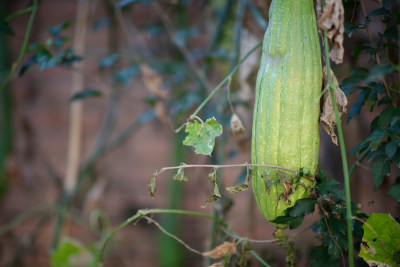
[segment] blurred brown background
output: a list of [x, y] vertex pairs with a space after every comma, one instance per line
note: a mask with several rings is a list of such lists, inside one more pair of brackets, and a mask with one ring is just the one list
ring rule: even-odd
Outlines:
[[[158, 178], [156, 195], [151, 199], [147, 186], [155, 170], [167, 166], [177, 165], [181, 162], [196, 164], [224, 164], [249, 162], [253, 91], [258, 64], [259, 50], [243, 67], [232, 83], [234, 105], [245, 124], [246, 132], [241, 138], [234, 138], [229, 128], [230, 111], [226, 99], [226, 89], [218, 93], [201, 117], [206, 118], [215, 115], [224, 125], [223, 145], [217, 142], [217, 152], [213, 157], [197, 156], [181, 144], [182, 135], [175, 135], [173, 130], [178, 127], [206, 96], [207, 86], [201, 86], [194, 70], [205, 72], [212, 86], [217, 85], [227, 74], [235, 59], [240, 58], [262, 39], [264, 30], [261, 18], [266, 20], [269, 1], [253, 0], [243, 14], [241, 51], [235, 55], [235, 25], [238, 6], [242, 1], [155, 1], [158, 8], [144, 1], [133, 1], [125, 6], [123, 1], [90, 0], [40, 0], [29, 43], [46, 44], [49, 39], [56, 40], [46, 29], [70, 20], [71, 26], [60, 32], [60, 36], [73, 38], [58, 50], [52, 49], [54, 55], [74, 45], [78, 9], [87, 1], [88, 11], [85, 24], [87, 34], [80, 42], [85, 48], [82, 62], [69, 66], [58, 66], [40, 70], [37, 64], [32, 66], [20, 77], [15, 75], [8, 86], [12, 134], [12, 149], [5, 160], [6, 186], [0, 204], [0, 226], [5, 225], [23, 212], [43, 203], [63, 203], [62, 187], [67, 167], [68, 142], [71, 118], [70, 113], [71, 103], [82, 102], [82, 142], [79, 164], [83, 169], [102, 144], [109, 145], [116, 140], [121, 142], [98, 158], [90, 169], [82, 191], [74, 197], [69, 209], [70, 215], [80, 220], [66, 219], [60, 236], [68, 236], [84, 245], [98, 242], [100, 237], [77, 222], [89, 225], [99, 213], [110, 220], [110, 226], [100, 223], [103, 231], [109, 231], [142, 208], [180, 208], [212, 215], [215, 203], [210, 203], [207, 208], [200, 208], [212, 192], [206, 169], [192, 169], [186, 173], [190, 181], [182, 185], [172, 181], [172, 172], [164, 172]], [[189, 251], [175, 241], [164, 235], [153, 225], [142, 221], [119, 232], [106, 257], [104, 266], [172, 266], [164, 252], [175, 245], [179, 266], [207, 266], [208, 260]], [[42, 210], [0, 237], [0, 266], [50, 266], [50, 256], [59, 212]], [[232, 196], [224, 190], [225, 197], [234, 203], [225, 217], [231, 226], [241, 236], [256, 239], [272, 239], [273, 226], [265, 221], [255, 206], [251, 190]], [[353, 202], [360, 204], [365, 212], [389, 212], [394, 216], [400, 216], [397, 202], [387, 195], [387, 191], [397, 172], [375, 193], [370, 172], [359, 167], [351, 181]], [[172, 231], [192, 247], [200, 251], [210, 250], [212, 224], [209, 220], [189, 216], [169, 217], [156, 215], [155, 219], [168, 225], [170, 220], [177, 222]], [[331, 143], [329, 136], [321, 130], [320, 165], [333, 177], [342, 182], [342, 176], [339, 149]], [[312, 216], [308, 216], [299, 230], [296, 243], [299, 266], [310, 266], [309, 252], [312, 245], [318, 243], [310, 227], [319, 217], [317, 210]], [[1, 40], [6, 52], [3, 61], [14, 62], [18, 56], [29, 18], [27, 14], [11, 19], [10, 24], [16, 36]], [[343, 123], [348, 151], [361, 141], [368, 133], [373, 116], [365, 110], [348, 124]], [[361, 32], [351, 39], [345, 38], [345, 62], [334, 69], [341, 81], [353, 66], [364, 64], [362, 56], [357, 64], [350, 55], [351, 48], [368, 37]], [[283, 266], [284, 252], [275, 244], [254, 244], [254, 249], [274, 266]], [[82, 89], [92, 89], [103, 96], [72, 101], [72, 73], [80, 73], [84, 80]], [[6, 15], [31, 6], [32, 0], [4, 1], [2, 8]], [[221, 178], [225, 186], [233, 185], [242, 172], [241, 168], [223, 169]], [[102, 59], [117, 53], [115, 62], [109, 58], [110, 65], [100, 66]], [[376, 35], [382, 25], [377, 20], [370, 29]], [[31, 58], [34, 52], [27, 52], [22, 60], [22, 65]], [[367, 10], [376, 8], [374, 1], [365, 1]], [[350, 95], [349, 106], [356, 102], [356, 95]], [[354, 20], [364, 19], [356, 9]], [[218, 24], [226, 16], [223, 28], [218, 30]], [[251, 8], [257, 9], [261, 17], [257, 19]], [[120, 141], [120, 132], [126, 133], [126, 140]], [[251, 266], [260, 266], [253, 258]], [[349, 165], [356, 159], [351, 155]], [[131, 133], [125, 130], [133, 125]]]

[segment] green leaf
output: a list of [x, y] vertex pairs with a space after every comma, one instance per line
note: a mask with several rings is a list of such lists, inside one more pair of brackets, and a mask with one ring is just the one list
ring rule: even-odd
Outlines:
[[184, 170], [183, 168], [179, 168], [177, 172], [173, 177], [173, 180], [180, 182], [188, 182], [188, 177], [184, 175]]
[[316, 185], [315, 189], [323, 198], [327, 198], [328, 200], [330, 193], [341, 199], [343, 199], [344, 195], [342, 191], [334, 188], [339, 185], [339, 182], [333, 179], [330, 179], [326, 181]]
[[400, 226], [389, 214], [381, 213], [373, 213], [366, 221], [363, 226], [364, 234], [362, 241], [367, 243], [365, 246], [362, 242], [359, 257], [362, 257], [370, 266], [375, 265], [384, 266], [398, 266], [399, 263], [397, 254], [400, 252]]
[[391, 14], [389, 10], [383, 7], [376, 9], [371, 12], [367, 17], [381, 16], [391, 16]]
[[395, 107], [391, 106], [390, 106], [387, 108], [379, 114], [378, 123], [378, 127], [380, 128], [384, 128], [388, 126], [392, 120], [393, 116], [394, 116], [398, 113], [395, 111], [397, 111]]
[[394, 42], [397, 42], [399, 40], [399, 36], [397, 26], [391, 26], [386, 29], [383, 35], [383, 37], [390, 40]]
[[336, 267], [338, 266], [337, 262], [338, 258], [334, 256], [329, 254], [328, 249], [327, 247], [320, 245], [322, 246], [317, 246], [312, 249], [311, 253], [311, 257], [313, 260], [311, 267]]
[[9, 26], [8, 22], [3, 19], [5, 18], [0, 18], [0, 34], [3, 34], [10, 35], [14, 36], [15, 34], [11, 27]]
[[305, 218], [301, 216], [299, 217], [291, 217], [287, 215], [283, 216], [279, 216], [273, 221], [272, 222], [277, 224], [288, 225], [291, 230], [298, 228], [302, 223], [304, 219]]
[[81, 100], [83, 100], [87, 98], [94, 97], [102, 97], [102, 93], [100, 91], [92, 89], [86, 89], [84, 90], [73, 95], [73, 96], [70, 100], [70, 102]]
[[368, 83], [372, 81], [380, 80], [381, 79], [386, 75], [391, 73], [395, 71], [395, 70], [392, 66], [384, 64], [379, 64], [374, 66], [370, 69], [369, 75], [365, 81], [367, 83]]
[[393, 186], [388, 192], [388, 194], [394, 198], [400, 203], [400, 184], [397, 184]]
[[148, 2], [148, 0], [122, 0], [120, 1], [116, 4], [117, 9], [118, 8], [123, 8], [133, 3], [142, 2]]
[[59, 36], [60, 32], [67, 29], [71, 26], [71, 22], [70, 21], [66, 21], [58, 25], [52, 27], [48, 27], [48, 29], [47, 29], [50, 34], [54, 36]]
[[118, 81], [126, 85], [129, 85], [134, 77], [140, 73], [140, 69], [139, 65], [135, 64], [132, 64], [132, 65], [126, 68], [120, 70], [115, 74]]
[[292, 217], [295, 217], [304, 216], [308, 214], [313, 212], [314, 210], [315, 205], [317, 201], [316, 199], [308, 198], [304, 198], [306, 199], [301, 199], [297, 200], [294, 206], [290, 208], [290, 209], [287, 214]]
[[386, 137], [388, 134], [388, 132], [384, 130], [380, 129], [377, 129], [373, 131], [370, 136], [369, 136], [362, 142], [364, 143], [371, 142], [370, 145], [372, 151], [376, 150], [376, 149], [382, 138]]
[[99, 68], [102, 69], [106, 67], [109, 67], [115, 64], [115, 63], [119, 57], [119, 55], [115, 53], [101, 59], [99, 63]]
[[69, 238], [65, 238], [52, 254], [51, 257], [51, 266], [56, 267], [64, 267], [85, 266], [94, 266], [94, 258], [92, 253], [84, 246], [73, 240]]
[[399, 146], [399, 140], [395, 140], [390, 142], [385, 145], [385, 152], [389, 159], [392, 159], [393, 157], [396, 153]]
[[377, 190], [377, 189], [381, 184], [383, 181], [384, 176], [390, 174], [390, 161], [386, 156], [382, 156], [375, 160], [375, 161], [372, 166], [372, 171], [374, 183], [374, 189]]
[[208, 155], [212, 153], [215, 143], [215, 138], [222, 134], [222, 126], [218, 123], [214, 117], [213, 118], [209, 118], [206, 122], [202, 123], [195, 121], [193, 123], [187, 122], [185, 132], [189, 133], [188, 134], [183, 142], [184, 145], [191, 146], [195, 147], [195, 153], [199, 154]]

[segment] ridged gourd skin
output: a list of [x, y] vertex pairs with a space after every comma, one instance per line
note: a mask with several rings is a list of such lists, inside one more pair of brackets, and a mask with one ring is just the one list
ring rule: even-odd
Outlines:
[[[253, 121], [252, 140], [252, 164], [258, 164], [279, 166], [298, 171], [302, 168], [308, 169], [310, 175], [314, 176], [317, 168], [319, 144], [319, 117], [320, 111], [319, 98], [322, 82], [321, 55], [314, 9], [312, 0], [272, 0], [269, 12], [269, 25], [264, 38], [261, 63], [257, 78], [256, 89], [256, 96]], [[299, 199], [309, 197], [309, 190], [300, 185], [296, 189], [295, 175], [269, 168], [259, 167], [254, 167], [253, 178], [253, 190], [260, 210], [265, 218], [269, 221], [273, 221], [276, 217], [284, 215], [283, 211], [294, 204]], [[285, 189], [281, 182], [292, 184], [292, 191], [287, 196], [287, 201], [282, 196], [277, 203], [277, 197], [284, 193]], [[312, 187], [315, 183], [305, 178], [300, 178], [306, 187]]]

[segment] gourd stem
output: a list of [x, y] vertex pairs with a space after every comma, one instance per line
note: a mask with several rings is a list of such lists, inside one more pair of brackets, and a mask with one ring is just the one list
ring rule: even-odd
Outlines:
[[262, 45], [262, 42], [259, 42], [256, 46], [251, 49], [239, 62], [232, 70], [224, 79], [224, 80], [219, 83], [214, 89], [198, 107], [192, 115], [190, 115], [190, 119], [193, 119], [202, 109], [208, 102], [217, 91], [233, 76], [245, 60], [257, 49]]
[[329, 49], [328, 39], [327, 37], [326, 30], [324, 30], [324, 41], [325, 55], [325, 59], [327, 70], [328, 83], [333, 106], [337, 123], [337, 128], [341, 153], [342, 164], [344, 176], [345, 195], [346, 201], [346, 220], [347, 226], [348, 244], [349, 262], [349, 266], [352, 267], [354, 266], [353, 253], [353, 247], [352, 224], [351, 197], [350, 190], [350, 183], [345, 145], [340, 117], [333, 89], [334, 87], [332, 83], [330, 68]]

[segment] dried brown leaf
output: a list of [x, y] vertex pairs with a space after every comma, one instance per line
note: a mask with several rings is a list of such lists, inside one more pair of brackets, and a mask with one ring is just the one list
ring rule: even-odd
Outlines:
[[245, 132], [245, 128], [243, 124], [243, 123], [239, 117], [236, 113], [234, 113], [231, 118], [230, 125], [232, 131], [234, 135], [240, 135], [244, 133]]
[[[320, 120], [322, 125], [324, 129], [331, 137], [333, 143], [338, 145], [338, 139], [335, 133], [334, 128], [337, 123], [332, 102], [331, 95], [328, 89], [322, 97], [322, 110]], [[334, 91], [335, 98], [338, 108], [340, 116], [347, 111], [346, 107], [348, 102], [346, 97], [343, 91], [339, 88], [337, 79], [334, 74], [332, 70], [330, 70], [332, 82], [336, 86], [333, 91]], [[328, 85], [327, 70], [326, 65], [323, 70], [323, 88], [326, 88]]]
[[214, 264], [207, 266], [210, 267], [224, 267], [224, 263], [223, 262], [220, 262], [216, 263], [212, 263]]
[[149, 92], [161, 98], [166, 98], [168, 93], [164, 90], [162, 90], [162, 77], [152, 69], [146, 64], [144, 64], [139, 67], [141, 67], [142, 77], [143, 82]]
[[210, 258], [216, 259], [221, 258], [229, 254], [233, 254], [236, 253], [236, 247], [234, 243], [232, 242], [224, 242], [224, 243], [218, 246], [212, 250], [207, 252], [202, 253], [203, 256], [212, 257]]
[[327, 30], [327, 36], [332, 43], [332, 47], [330, 53], [330, 57], [337, 65], [343, 62], [344, 49], [343, 45], [344, 23], [344, 11], [343, 4], [341, 0], [325, 0], [325, 4], [322, 10], [321, 5], [322, 0], [318, 0], [317, 5], [318, 25], [321, 30]]

